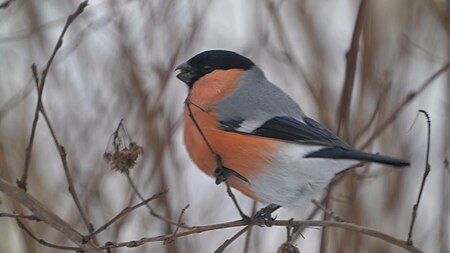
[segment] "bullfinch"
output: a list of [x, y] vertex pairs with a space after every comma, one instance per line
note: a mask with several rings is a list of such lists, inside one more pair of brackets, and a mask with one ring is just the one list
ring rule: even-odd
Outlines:
[[325, 188], [335, 175], [362, 162], [375, 162], [395, 166], [408, 166], [409, 162], [385, 156], [358, 151], [339, 139], [336, 135], [316, 121], [306, 115], [292, 98], [268, 80], [261, 69], [249, 59], [232, 51], [220, 50], [210, 50], [198, 54], [176, 68], [179, 72], [176, 77], [188, 85], [188, 95], [184, 110], [184, 140], [188, 153], [196, 165], [208, 175], [218, 177], [216, 183], [228, 179], [229, 184], [246, 195], [261, 202], [290, 207], [306, 207], [315, 195]]

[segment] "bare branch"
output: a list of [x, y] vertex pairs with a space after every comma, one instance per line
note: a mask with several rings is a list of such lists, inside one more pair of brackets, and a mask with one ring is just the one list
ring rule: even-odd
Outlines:
[[147, 203], [160, 197], [168, 192], [167, 190], [158, 193], [147, 199], [141, 202], [140, 203], [130, 207], [130, 206], [125, 208], [118, 214], [105, 224], [100, 227], [95, 231], [88, 236], [87, 237], [89, 238], [105, 230], [111, 225], [118, 220], [124, 216], [129, 214], [138, 208], [142, 206], [147, 205]]
[[33, 221], [40, 221], [40, 219], [34, 215], [15, 214], [5, 213], [0, 213], [0, 219], [1, 217], [14, 218], [18, 218], [27, 219]]
[[325, 215], [330, 217], [336, 221], [339, 222], [345, 222], [345, 220], [336, 215], [337, 214], [333, 211], [329, 209], [316, 200], [314, 198], [312, 201], [314, 205], [315, 205], [321, 210], [325, 213]]
[[249, 225], [243, 228], [233, 236], [229, 239], [228, 239], [220, 246], [213, 252], [216, 253], [222, 253], [226, 248], [227, 247], [242, 235], [246, 232], [248, 231], [251, 226]]
[[[310, 220], [299, 221], [287, 220], [277, 220], [272, 223], [273, 226], [280, 226], [285, 227], [289, 226], [308, 227], [333, 227], [356, 232], [375, 238], [379, 239], [413, 253], [423, 253], [423, 251], [417, 248], [412, 245], [408, 245], [407, 242], [370, 228], [350, 223], [345, 222]], [[179, 232], [175, 237], [181, 237], [193, 234], [216, 230], [246, 226], [258, 225], [258, 222], [249, 222], [240, 220], [238, 221], [234, 221], [204, 226], [198, 226], [183, 232]], [[117, 243], [108, 242], [108, 243], [100, 248], [107, 249], [123, 247], [137, 247], [146, 243], [158, 241], [163, 241], [173, 236], [171, 233], [167, 235], [164, 235], [153, 237], [142, 238], [139, 240]]]
[[12, 185], [6, 181], [0, 178], [0, 191], [2, 192], [11, 198], [17, 201], [26, 207], [39, 219], [49, 225], [63, 234], [69, 239], [78, 245], [82, 249], [86, 251], [93, 252], [102, 252], [94, 243], [90, 242], [85, 242], [83, 236], [71, 226], [55, 214], [47, 209], [38, 201], [24, 191], [20, 188]]
[[[39, 116], [39, 111], [41, 104], [43, 91], [47, 75], [49, 71], [56, 54], [61, 47], [63, 42], [63, 38], [67, 30], [71, 24], [84, 10], [88, 4], [87, 0], [80, 3], [76, 11], [72, 14], [68, 16], [66, 23], [59, 37], [51, 55], [41, 76], [40, 82], [35, 74], [35, 81], [39, 82], [38, 89], [38, 97], [30, 137], [28, 145], [26, 149], [25, 156], [25, 161], [23, 174], [20, 180], [17, 181], [18, 186], [26, 191], [28, 173], [31, 156], [36, 128]], [[33, 63], [32, 68], [34, 72], [36, 69], [36, 67]]]
[[[172, 225], [179, 226], [185, 228], [191, 228], [183, 223], [181, 224], [180, 224], [177, 222], [163, 216], [155, 212], [153, 208], [147, 203], [145, 203], [146, 207], [149, 209], [150, 213], [150, 214], [159, 219]], [[126, 171], [125, 174], [128, 180], [134, 191], [138, 196], [140, 200], [144, 202], [145, 200], [144, 198], [137, 188], [137, 187], [133, 181], [129, 173], [129, 171]], [[169, 190], [165, 190], [166, 192]]]
[[84, 10], [87, 6], [88, 2], [87, 0], [81, 3], [80, 3], [76, 11], [72, 14], [68, 16], [67, 20], [44, 70], [42, 71], [41, 78], [39, 79], [36, 66], [33, 63], [32, 69], [35, 82], [37, 87], [38, 95], [37, 103], [33, 120], [29, 142], [25, 154], [25, 161], [23, 173], [21, 179], [17, 181], [17, 185], [21, 188], [26, 191], [27, 187], [27, 179], [31, 158], [31, 154], [33, 146], [37, 124], [39, 117], [39, 111], [43, 114], [46, 122], [56, 146], [62, 162], [67, 180], [69, 184], [69, 191], [72, 196], [82, 218], [84, 223], [90, 233], [94, 230], [82, 208], [75, 190], [66, 159], [66, 153], [64, 147], [59, 142], [56, 136], [55, 132], [45, 111], [42, 102], [42, 97], [46, 78], [56, 54], [63, 44], [63, 38], [69, 27], [72, 23]]
[[339, 117], [338, 126], [337, 132], [340, 133], [341, 127], [345, 130], [344, 133], [344, 137], [348, 138], [349, 136], [345, 129], [347, 129], [346, 124], [347, 124], [351, 101], [354, 84], [356, 69], [357, 60], [359, 49], [359, 39], [362, 31], [364, 19], [364, 15], [366, 0], [361, 0], [361, 1], [356, 19], [352, 38], [350, 48], [346, 55], [346, 70], [344, 83], [343, 88], [341, 95], [338, 112]]
[[182, 210], [179, 216], [178, 220], [178, 224], [176, 228], [172, 234], [173, 236], [170, 238], [164, 241], [164, 244], [166, 244], [170, 243], [174, 241], [174, 238], [177, 233], [179, 229], [181, 224], [182, 224], [182, 218], [185, 212], [190, 205], [188, 203]]
[[364, 149], [368, 147], [386, 128], [388, 126], [394, 122], [394, 121], [403, 109], [423, 92], [427, 88], [428, 88], [433, 81], [442, 74], [446, 72], [450, 67], [450, 62], [448, 62], [435, 72], [435, 73], [425, 80], [423, 84], [415, 91], [410, 92], [396, 109], [387, 117], [385, 121], [384, 121], [376, 128], [372, 134], [368, 139], [359, 149]]
[[408, 245], [413, 245], [412, 237], [414, 224], [416, 219], [417, 213], [423, 191], [427, 177], [431, 169], [429, 162], [430, 149], [431, 135], [431, 124], [430, 117], [426, 111], [424, 110], [418, 110], [426, 116], [428, 128], [427, 143], [426, 156], [425, 161], [425, 165], [424, 172], [417, 200], [415, 205], [413, 206], [412, 215], [407, 241]]
[[82, 249], [78, 247], [71, 247], [53, 244], [46, 241], [35, 236], [18, 218], [16, 218], [16, 221], [19, 227], [20, 228], [28, 235], [40, 244], [41, 244], [47, 247], [62, 250], [79, 251]]

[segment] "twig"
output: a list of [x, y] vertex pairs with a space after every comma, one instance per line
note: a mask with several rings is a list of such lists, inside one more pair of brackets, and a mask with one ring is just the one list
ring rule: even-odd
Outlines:
[[362, 150], [368, 147], [373, 141], [373, 140], [377, 138], [386, 127], [393, 123], [402, 110], [410, 103], [420, 94], [438, 77], [445, 72], [450, 68], [450, 61], [438, 69], [435, 73], [425, 80], [423, 84], [415, 91], [410, 92], [401, 103], [394, 111], [392, 114], [387, 117], [385, 121], [384, 121], [376, 128], [372, 134], [368, 139], [362, 146], [357, 148]]
[[[59, 37], [51, 55], [47, 63], [45, 68], [42, 72], [40, 83], [38, 79], [36, 80], [39, 82], [38, 89], [38, 96], [37, 103], [30, 136], [29, 142], [26, 149], [25, 154], [25, 159], [24, 170], [21, 179], [17, 181], [18, 186], [25, 190], [26, 190], [28, 173], [31, 158], [31, 154], [33, 146], [36, 128], [39, 116], [39, 109], [41, 104], [44, 87], [47, 75], [49, 71], [56, 54], [62, 45], [64, 36], [68, 28], [71, 24], [84, 10], [88, 4], [87, 0], [80, 3], [76, 11], [72, 14], [68, 16], [67, 20], [63, 29]], [[31, 68], [35, 67], [34, 63]]]
[[[412, 245], [408, 245], [407, 242], [370, 228], [350, 223], [344, 222], [313, 220], [296, 221], [288, 220], [275, 220], [272, 225], [285, 227], [290, 226], [313, 227], [334, 227], [356, 232], [375, 238], [379, 239], [403, 249], [409, 252], [416, 253], [423, 253], [423, 251], [417, 248]], [[252, 222], [239, 220], [229, 222], [203, 226], [194, 227], [191, 229], [179, 233], [174, 237], [181, 237], [193, 234], [222, 229], [253, 225], [258, 225], [258, 222]], [[124, 247], [137, 247], [146, 243], [158, 241], [163, 241], [173, 236], [172, 234], [142, 238], [138, 240], [118, 243], [109, 242], [101, 247], [103, 250], [108, 249]]]
[[428, 129], [427, 138], [427, 145], [425, 163], [424, 173], [420, 187], [420, 189], [416, 203], [413, 207], [412, 212], [412, 216], [409, 230], [408, 235], [407, 244], [409, 245], [413, 245], [412, 236], [413, 232], [413, 228], [416, 220], [417, 212], [420, 202], [424, 187], [427, 177], [431, 169], [429, 162], [431, 135], [431, 124], [430, 117], [426, 111], [424, 110], [419, 110], [419, 112], [423, 113], [425, 116], [427, 120]]
[[[29, 167], [31, 159], [31, 153], [33, 146], [36, 129], [37, 124], [39, 116], [39, 108], [40, 108], [42, 92], [40, 92], [39, 85], [39, 80], [37, 75], [34, 75], [35, 83], [37, 83], [38, 89], [38, 99], [33, 120], [32, 125], [30, 136], [27, 147], [26, 146], [25, 153], [25, 161], [22, 175], [21, 179], [16, 181], [16, 183], [19, 187], [25, 191], [27, 190], [27, 182]], [[36, 71], [36, 67], [33, 63], [32, 68], [34, 74]]]
[[[216, 153], [210, 144], [199, 125], [195, 118], [191, 108], [190, 106], [191, 104], [195, 106], [199, 109], [204, 112], [206, 112], [205, 109], [204, 109], [197, 105], [193, 103], [190, 99], [190, 93], [188, 93], [188, 95], [185, 101], [185, 104], [188, 110], [189, 116], [192, 121], [196, 127], [199, 133], [207, 146], [215, 160], [217, 168], [222, 169], [223, 169], [223, 166], [220, 155]], [[227, 188], [227, 192], [230, 197], [238, 210], [239, 213], [243, 219], [247, 217], [243, 212], [238, 203], [234, 195], [231, 190], [227, 180], [225, 181]], [[246, 179], [242, 177], [237, 177], [245, 181], [246, 181]], [[216, 183], [217, 185], [217, 181], [216, 179]], [[237, 175], [239, 175], [238, 172]]]
[[[92, 225], [89, 221], [87, 216], [84, 211], [82, 207], [75, 189], [67, 160], [67, 155], [64, 146], [61, 145], [56, 135], [56, 133], [51, 123], [48, 115], [46, 112], [44, 105], [41, 103], [37, 106], [39, 106], [39, 110], [43, 116], [59, 154], [63, 167], [66, 178], [69, 186], [68, 188], [76, 206], [89, 233], [93, 233], [94, 229]], [[39, 80], [37, 74], [36, 66], [32, 64], [33, 75], [36, 81], [36, 86], [38, 86], [37, 80]]]
[[229, 181], [225, 181], [228, 196], [231, 198], [241, 217], [244, 218], [248, 218], [248, 216], [244, 213], [239, 205], [235, 196], [233, 193], [231, 188], [228, 182]]
[[28, 235], [40, 244], [44, 245], [44, 246], [61, 250], [74, 251], [79, 251], [82, 249], [78, 247], [73, 247], [58, 245], [50, 243], [42, 239], [40, 239], [33, 234], [17, 217], [16, 219], [17, 225]]
[[147, 199], [133, 206], [129, 206], [125, 208], [118, 214], [109, 221], [100, 227], [95, 231], [86, 237], [88, 237], [89, 238], [105, 230], [111, 225], [124, 216], [127, 215], [135, 210], [140, 207], [145, 205], [149, 202], [158, 198], [167, 193], [168, 192], [167, 190], [158, 193]]
[[40, 221], [40, 219], [34, 215], [15, 214], [5, 213], [0, 213], [0, 219], [1, 217], [14, 218], [18, 218], [27, 219], [33, 221]]
[[374, 110], [373, 111], [371, 116], [367, 122], [364, 126], [359, 129], [353, 137], [353, 141], [350, 143], [356, 143], [364, 133], [368, 132], [367, 131], [373, 123], [375, 119], [379, 114], [381, 107], [384, 103], [384, 99], [386, 95], [390, 89], [392, 85], [392, 81], [390, 79], [387, 84], [388, 85], [384, 85], [383, 89], [379, 96], [378, 97], [376, 105]]
[[[245, 245], [244, 243], [244, 248], [243, 252], [246, 253], [248, 253], [250, 248], [250, 242], [253, 228], [252, 230], [252, 225], [249, 229], [247, 235], [246, 233]], [[256, 213], [257, 203], [257, 201], [255, 200], [253, 200], [252, 209], [251, 214]]]
[[16, 0], [7, 0], [1, 3], [0, 4], [0, 9], [10, 7], [8, 6]]
[[56, 54], [61, 47], [63, 42], [63, 38], [69, 27], [76, 18], [83, 12], [89, 1], [85, 1], [80, 3], [76, 11], [72, 14], [68, 16], [67, 20], [44, 70], [42, 71], [41, 78], [38, 77], [36, 65], [31, 66], [38, 93], [37, 103], [29, 141], [25, 154], [25, 161], [23, 173], [21, 179], [17, 181], [17, 185], [21, 188], [26, 191], [27, 187], [27, 180], [31, 157], [32, 150], [35, 136], [36, 128], [39, 117], [39, 111], [43, 114], [46, 122], [56, 146], [64, 168], [65, 175], [69, 185], [69, 191], [75, 203], [84, 223], [86, 226], [89, 232], [93, 232], [93, 228], [81, 206], [81, 205], [75, 190], [68, 166], [65, 149], [59, 142], [57, 138], [54, 130], [46, 113], [42, 103], [42, 97], [46, 78]]
[[220, 161], [220, 157], [214, 150], [204, 134], [196, 120], [190, 106], [191, 104], [198, 108], [202, 111], [205, 112], [205, 110], [199, 106], [193, 103], [192, 102], [189, 97], [190, 97], [190, 93], [189, 92], [188, 96], [185, 101], [185, 104], [188, 110], [190, 119], [192, 120], [202, 138], [205, 143], [216, 161], [217, 165], [218, 166], [222, 166], [221, 162]]
[[[294, 231], [293, 230], [292, 237], [292, 241], [296, 241], [299, 237], [300, 236], [302, 236], [302, 232], [304, 231], [306, 227], [297, 227], [299, 228]], [[320, 209], [316, 206], [307, 217], [306, 220], [311, 220], [316, 216]]]
[[97, 245], [92, 242], [85, 242], [83, 236], [71, 226], [55, 214], [47, 209], [38, 201], [24, 191], [20, 188], [15, 186], [0, 178], [0, 191], [16, 201], [17, 201], [26, 207], [39, 219], [43, 222], [49, 225], [66, 236], [70, 240], [77, 244], [82, 250], [90, 252], [101, 252]]
[[179, 216], [178, 220], [178, 224], [176, 228], [172, 234], [172, 237], [164, 241], [164, 244], [166, 244], [170, 243], [174, 241], [175, 236], [177, 233], [180, 227], [180, 224], [182, 224], [182, 218], [185, 212], [190, 205], [188, 203], [182, 210]]
[[232, 237], [231, 238], [226, 240], [221, 246], [214, 251], [214, 253], [222, 253], [226, 248], [227, 247], [233, 242], [246, 232], [251, 226], [249, 225], [243, 228], [237, 233]]
[[[181, 224], [180, 224], [177, 222], [163, 216], [155, 212], [153, 208], [147, 203], [145, 203], [145, 205], [149, 210], [151, 215], [163, 221], [175, 226], [179, 226], [185, 228], [191, 228], [183, 223]], [[134, 192], [136, 193], [141, 201], [145, 201], [145, 199], [142, 195], [137, 188], [137, 187], [133, 181], [130, 176], [129, 171], [126, 171], [125, 174], [128, 180], [128, 181], [132, 187]], [[165, 190], [166, 192], [169, 190]]]
[[337, 214], [333, 211], [329, 209], [317, 201], [318, 200], [313, 199], [312, 202], [321, 210], [325, 213], [325, 215], [330, 217], [336, 221], [339, 222], [345, 222], [345, 220], [336, 215]]
[[450, 163], [448, 158], [446, 157], [444, 160], [444, 167], [447, 171], [450, 175]]
[[337, 131], [339, 134], [341, 129], [345, 129], [344, 134], [345, 138], [349, 137], [347, 130], [346, 124], [347, 124], [354, 83], [356, 71], [356, 66], [359, 49], [359, 41], [363, 26], [364, 20], [365, 6], [366, 2], [365, 0], [361, 0], [354, 27], [353, 34], [349, 51], [346, 54], [346, 70], [343, 88], [341, 95], [340, 102], [338, 108], [338, 127]]

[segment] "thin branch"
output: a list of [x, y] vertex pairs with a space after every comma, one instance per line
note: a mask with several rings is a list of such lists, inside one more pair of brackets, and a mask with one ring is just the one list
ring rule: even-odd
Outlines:
[[11, 5], [9, 4], [11, 4], [16, 0], [7, 0], [1, 3], [0, 4], [0, 9], [7, 8]]
[[43, 222], [49, 225], [66, 236], [70, 240], [79, 246], [82, 250], [90, 252], [102, 252], [93, 242], [85, 242], [83, 236], [71, 226], [55, 214], [45, 208], [43, 204], [42, 204], [20, 188], [15, 186], [0, 178], [0, 191], [8, 196], [26, 207], [39, 219]]
[[[71, 24], [84, 10], [88, 4], [87, 0], [80, 3], [76, 11], [72, 14], [68, 16], [67, 20], [63, 29], [59, 37], [51, 55], [47, 63], [45, 68], [42, 73], [40, 81], [37, 79], [39, 83], [38, 88], [38, 96], [37, 103], [30, 136], [29, 142], [26, 149], [25, 154], [25, 161], [23, 173], [21, 179], [17, 181], [17, 185], [26, 191], [28, 172], [30, 164], [31, 156], [34, 140], [36, 128], [39, 116], [39, 109], [41, 104], [44, 87], [47, 75], [49, 71], [56, 54], [61, 47], [63, 42], [63, 38], [67, 30]], [[33, 63], [32, 68], [36, 68]]]
[[43, 114], [46, 122], [56, 146], [62, 162], [67, 180], [69, 184], [69, 191], [78, 209], [83, 221], [90, 233], [94, 230], [82, 208], [75, 190], [66, 159], [66, 153], [64, 147], [60, 145], [54, 130], [44, 109], [42, 102], [42, 97], [45, 84], [46, 78], [56, 54], [63, 44], [63, 39], [69, 27], [72, 23], [84, 10], [87, 7], [88, 1], [85, 1], [80, 3], [77, 9], [73, 14], [69, 15], [62, 31], [44, 70], [42, 71], [41, 78], [38, 77], [36, 65], [32, 64], [32, 70], [38, 93], [38, 97], [29, 142], [25, 152], [25, 161], [23, 173], [21, 179], [17, 181], [17, 185], [21, 188], [26, 191], [28, 174], [31, 158], [31, 154], [35, 136], [37, 124], [39, 117], [39, 111]]
[[147, 203], [160, 197], [168, 192], [167, 190], [158, 193], [147, 199], [133, 206], [129, 206], [125, 208], [118, 214], [109, 221], [100, 227], [95, 231], [86, 237], [88, 237], [89, 238], [100, 233], [101, 232], [105, 230], [111, 225], [124, 216], [129, 214], [138, 208], [142, 206], [147, 205]]
[[[313, 220], [296, 221], [288, 220], [276, 220], [271, 224], [274, 226], [280, 226], [285, 227], [289, 226], [310, 227], [333, 227], [356, 232], [385, 241], [385, 242], [403, 249], [409, 252], [416, 253], [423, 253], [423, 251], [417, 248], [412, 245], [408, 245], [407, 242], [370, 228], [350, 223], [344, 222]], [[258, 225], [258, 222], [251, 222], [239, 220], [229, 222], [210, 225], [193, 227], [193, 228], [179, 233], [174, 237], [181, 237], [193, 234], [222, 229], [253, 225]], [[104, 249], [108, 249], [124, 247], [137, 247], [150, 242], [163, 241], [173, 236], [172, 234], [142, 238], [138, 240], [118, 243], [109, 242], [100, 248]]]
[[179, 216], [178, 220], [178, 224], [176, 228], [172, 234], [172, 237], [164, 241], [164, 244], [166, 244], [170, 243], [174, 241], [175, 236], [180, 228], [180, 224], [184, 224], [182, 222], [182, 218], [185, 212], [190, 205], [188, 203], [182, 210]]
[[242, 235], [246, 232], [248, 231], [251, 226], [249, 225], [243, 228], [232, 237], [231, 238], [226, 240], [221, 246], [214, 251], [214, 253], [222, 253], [226, 248], [227, 247]]
[[[252, 230], [253, 225], [249, 229], [247, 235], [246, 233], [246, 237], [244, 247], [243, 253], [248, 253], [250, 249], [250, 242], [253, 228]], [[255, 200], [253, 200], [252, 209], [251, 214], [256, 213], [257, 203], [257, 201]]]
[[232, 200], [240, 215], [243, 219], [248, 218], [249, 218], [242, 210], [238, 203], [236, 198], [232, 191], [232, 190], [228, 182], [229, 181], [225, 181], [226, 186], [228, 195]]
[[353, 137], [353, 141], [350, 143], [356, 143], [363, 134], [367, 132], [367, 131], [373, 123], [379, 114], [381, 107], [384, 103], [384, 99], [386, 95], [390, 89], [392, 85], [392, 81], [390, 79], [387, 84], [388, 85], [384, 85], [383, 89], [379, 96], [378, 97], [377, 102], [375, 108], [372, 113], [372, 114], [367, 122], [364, 126], [359, 129]]
[[42, 245], [51, 248], [53, 248], [61, 250], [74, 251], [79, 251], [82, 249], [78, 247], [73, 247], [58, 245], [50, 243], [42, 239], [40, 239], [33, 234], [17, 217], [16, 219], [17, 225], [28, 235], [37, 242]]
[[[185, 224], [184, 223], [180, 224], [177, 222], [163, 216], [155, 212], [153, 208], [147, 203], [145, 203], [145, 205], [149, 210], [151, 215], [163, 221], [175, 226], [179, 226], [185, 228], [191, 228]], [[125, 174], [128, 180], [134, 191], [138, 196], [141, 201], [145, 201], [145, 199], [142, 195], [137, 188], [137, 187], [130, 176], [129, 171], [126, 171]], [[168, 191], [167, 189], [166, 192]]]
[[[338, 127], [337, 131], [339, 134], [341, 129], [347, 129], [346, 125], [347, 125], [348, 118], [353, 90], [355, 77], [356, 73], [356, 68], [357, 60], [359, 49], [359, 41], [363, 26], [366, 1], [361, 0], [357, 16], [355, 22], [350, 48], [346, 55], [346, 70], [343, 88], [341, 95], [340, 102], [338, 108]], [[348, 133], [344, 130], [344, 137], [347, 138], [349, 137]]]
[[29, 220], [34, 221], [42, 221], [39, 218], [34, 215], [15, 214], [5, 213], [0, 213], [0, 219], [1, 217], [14, 218], [20, 218]]
[[[210, 151], [216, 162], [217, 169], [224, 169], [220, 155], [216, 153], [207, 139], [198, 123], [195, 118], [191, 108], [190, 106], [191, 104], [203, 112], [207, 112], [206, 110], [192, 102], [190, 99], [190, 90], [185, 101], [185, 104], [188, 110], [188, 113], [190, 118], [194, 124], [205, 143]], [[238, 210], [239, 213], [243, 219], [249, 218], [248, 217], [248, 216], [244, 214], [229, 186], [228, 180], [225, 180], [225, 181], [227, 188], [227, 192], [230, 197]], [[248, 182], [246, 178], [242, 177], [239, 173], [234, 173], [236, 174], [231, 174], [236, 176], [242, 180]], [[219, 182], [216, 177], [216, 184], [217, 184], [221, 183]]]
[[413, 206], [412, 215], [407, 241], [408, 245], [413, 245], [412, 237], [414, 224], [416, 219], [418, 209], [423, 191], [427, 177], [430, 172], [431, 168], [429, 162], [431, 135], [431, 124], [430, 117], [426, 111], [424, 110], [419, 110], [419, 112], [423, 113], [425, 116], [427, 120], [428, 129], [427, 138], [427, 144], [426, 155], [424, 172], [416, 204]]
[[449, 61], [432, 75], [427, 79], [424, 82], [419, 88], [415, 91], [410, 92], [395, 110], [392, 114], [387, 117], [386, 120], [379, 125], [365, 143], [358, 149], [362, 150], [368, 147], [386, 128], [388, 126], [393, 123], [403, 109], [417, 97], [438, 77], [442, 74], [446, 72], [450, 67], [450, 61]]
[[[21, 179], [16, 181], [16, 183], [19, 187], [25, 191], [27, 190], [27, 182], [28, 174], [31, 158], [31, 153], [33, 146], [36, 129], [39, 116], [39, 110], [41, 102], [42, 93], [39, 93], [40, 92], [39, 85], [39, 80], [37, 75], [34, 75], [35, 81], [37, 84], [38, 88], [38, 99], [33, 120], [32, 125], [30, 136], [27, 147], [26, 146], [25, 153], [25, 161], [22, 175]], [[36, 66], [33, 64], [31, 67], [33, 71], [33, 73], [36, 73]]]
[[317, 201], [318, 200], [313, 199], [312, 201], [314, 205], [315, 205], [321, 210], [325, 213], [326, 216], [330, 217], [336, 221], [339, 222], [345, 222], [345, 220], [341, 218], [333, 211], [329, 209]]
[[[51, 123], [48, 115], [42, 102], [38, 106], [40, 111], [43, 116], [47, 126], [51, 134], [53, 140], [58, 152], [64, 171], [69, 187], [68, 188], [70, 193], [86, 227], [89, 233], [93, 233], [94, 229], [92, 225], [89, 221], [87, 216], [84, 211], [82, 207], [75, 189], [67, 160], [67, 155], [64, 146], [61, 145], [56, 135], [56, 133]], [[36, 82], [36, 86], [38, 86], [37, 80], [39, 80], [37, 74], [36, 66], [32, 65], [33, 76], [34, 76]]]

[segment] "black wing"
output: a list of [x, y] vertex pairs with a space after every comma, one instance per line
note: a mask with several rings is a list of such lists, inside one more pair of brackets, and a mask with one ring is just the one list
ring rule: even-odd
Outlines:
[[382, 163], [397, 166], [408, 166], [409, 162], [385, 156], [357, 151], [341, 140], [333, 133], [311, 118], [305, 117], [303, 122], [291, 117], [283, 116], [279, 116], [269, 120], [251, 132], [243, 132], [239, 131], [239, 126], [244, 122], [241, 120], [237, 120], [226, 122], [221, 122], [223, 129], [227, 131], [231, 131], [243, 134], [249, 134], [264, 137], [296, 142], [311, 145], [319, 145], [324, 146], [324, 148], [306, 155], [305, 158], [318, 158], [341, 159], [349, 159]]
[[351, 148], [350, 146], [341, 140], [333, 133], [329, 130], [325, 128], [317, 122], [310, 118], [304, 117], [304, 123], [291, 117], [282, 116], [284, 117], [275, 117], [267, 121], [262, 125], [253, 131], [251, 134], [259, 136], [284, 140], [289, 141], [300, 142], [306, 144], [319, 145], [335, 147]]

